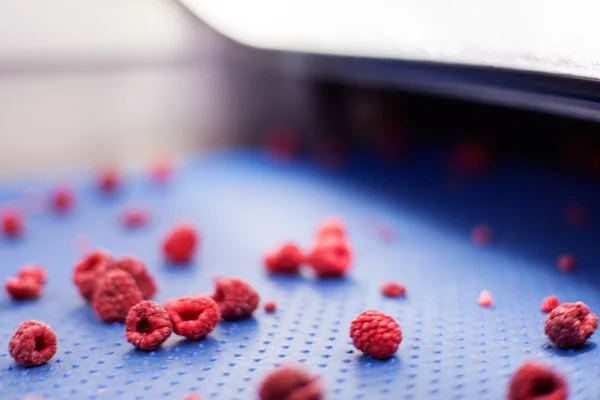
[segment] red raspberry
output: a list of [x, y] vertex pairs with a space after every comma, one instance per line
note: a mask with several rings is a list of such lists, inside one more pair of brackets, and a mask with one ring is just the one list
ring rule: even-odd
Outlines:
[[462, 175], [473, 176], [480, 175], [488, 171], [491, 165], [491, 156], [489, 148], [486, 144], [472, 140], [464, 140], [456, 146], [452, 153], [450, 164], [452, 170]]
[[558, 298], [554, 294], [543, 299], [542, 303], [541, 304], [541, 311], [548, 313], [555, 309], [560, 303]]
[[102, 169], [98, 174], [97, 181], [98, 189], [103, 193], [108, 194], [112, 194], [118, 190], [122, 183], [122, 180], [120, 172], [117, 168], [113, 167]]
[[247, 283], [239, 279], [233, 278], [221, 278], [216, 281], [216, 290], [212, 298], [218, 305], [220, 309], [222, 318], [226, 320], [236, 320], [250, 317], [259, 304], [259, 296], [253, 288]]
[[37, 281], [33, 279], [26, 278], [24, 279], [15, 277], [11, 277], [6, 280], [6, 289], [10, 296], [15, 300], [21, 301], [24, 300], [30, 300], [38, 298], [42, 292], [42, 285]]
[[69, 211], [73, 208], [75, 201], [75, 196], [73, 190], [67, 187], [59, 187], [54, 190], [51, 196], [51, 203], [52, 207], [56, 212], [61, 213], [65, 213]]
[[321, 221], [317, 228], [317, 239], [322, 238], [328, 236], [334, 236], [340, 238], [344, 238], [346, 235], [346, 227], [344, 222], [340, 219], [336, 217], [329, 217]]
[[546, 319], [544, 331], [549, 338], [557, 347], [567, 349], [575, 348], [583, 345], [590, 336], [595, 332], [599, 320], [595, 314], [590, 312], [588, 307], [582, 302], [574, 303], [563, 303], [550, 312]]
[[549, 368], [536, 362], [529, 361], [520, 366], [512, 378], [509, 385], [507, 397], [508, 400], [566, 400], [568, 396], [568, 388], [564, 378]]
[[275, 312], [277, 307], [275, 302], [273, 301], [269, 301], [264, 304], [264, 308], [267, 313], [271, 313]]
[[92, 303], [97, 314], [102, 321], [107, 322], [121, 322], [125, 321], [128, 311], [135, 305], [143, 300], [142, 294], [135, 281], [129, 273], [118, 269], [112, 269], [100, 277], [96, 286], [93, 292]]
[[109, 266], [109, 269], [116, 268], [129, 273], [133, 277], [145, 300], [152, 298], [156, 292], [157, 288], [156, 282], [152, 275], [148, 271], [145, 265], [142, 261], [135, 258], [126, 256], [118, 260]]
[[558, 257], [557, 264], [558, 268], [562, 270], [562, 271], [569, 272], [575, 270], [577, 266], [577, 261], [575, 257], [573, 255], [569, 254], [564, 254]]
[[350, 329], [350, 335], [356, 348], [364, 353], [378, 359], [387, 359], [393, 356], [402, 340], [402, 332], [400, 327], [396, 321], [390, 316], [375, 310], [368, 310], [363, 312], [352, 321]]
[[480, 306], [485, 307], [489, 307], [493, 306], [493, 299], [491, 293], [487, 291], [483, 290], [480, 294], [477, 301]]
[[130, 229], [139, 228], [145, 226], [150, 222], [151, 216], [150, 212], [146, 209], [141, 207], [132, 207], [124, 210], [121, 216], [121, 222], [123, 226]]
[[194, 393], [183, 398], [182, 400], [202, 400], [200, 396]]
[[14, 238], [18, 237], [22, 235], [24, 230], [24, 225], [22, 216], [20, 212], [16, 209], [12, 208], [8, 208], [3, 212], [1, 221], [2, 225], [2, 233], [7, 237]]
[[390, 297], [395, 298], [404, 296], [406, 292], [406, 290], [405, 286], [399, 283], [389, 281], [391, 282], [386, 282], [382, 285], [381, 290], [382, 294], [387, 297]]
[[286, 242], [279, 248], [272, 251], [266, 255], [264, 261], [267, 269], [270, 273], [277, 274], [295, 274], [299, 272], [301, 265], [304, 261], [304, 256], [298, 246], [291, 242]]
[[471, 236], [473, 241], [477, 244], [482, 246], [490, 244], [493, 240], [493, 231], [486, 225], [480, 224], [475, 226], [474, 226], [471, 232]]
[[163, 249], [165, 257], [171, 262], [176, 264], [187, 263], [193, 258], [199, 241], [197, 232], [193, 226], [185, 224], [180, 224], [173, 229], [166, 237], [163, 242]]
[[208, 334], [214, 330], [221, 317], [221, 313], [215, 301], [209, 297], [196, 296], [198, 297], [185, 297], [166, 302], [164, 306], [168, 313], [171, 319], [175, 333], [191, 340], [199, 340], [205, 338]]
[[295, 365], [285, 365], [275, 369], [264, 378], [259, 388], [259, 400], [320, 400], [324, 398], [324, 389], [319, 378], [313, 375], [303, 368]]
[[586, 225], [588, 221], [588, 213], [587, 208], [583, 205], [579, 203], [572, 203], [567, 206], [565, 216], [567, 223], [571, 226], [576, 227], [580, 227]]
[[106, 270], [113, 261], [110, 255], [102, 251], [96, 251], [87, 255], [77, 263], [74, 269], [73, 280], [75, 284], [78, 288], [82, 297], [89, 302], [91, 301], [93, 291], [99, 278]]
[[166, 159], [161, 159], [154, 162], [151, 168], [150, 172], [150, 176], [153, 182], [157, 184], [164, 184], [169, 181], [173, 174], [174, 168], [173, 164], [170, 160]]
[[337, 278], [345, 276], [351, 264], [352, 256], [349, 244], [342, 238], [331, 236], [327, 236], [318, 240], [309, 257], [309, 262], [318, 277], [323, 278]]
[[42, 266], [36, 265], [25, 265], [19, 269], [18, 274], [17, 272], [17, 277], [23, 279], [31, 279], [41, 284], [45, 284], [47, 280], [47, 274], [45, 270]]
[[44, 364], [52, 358], [57, 350], [57, 339], [56, 335], [49, 326], [41, 322], [29, 320], [20, 324], [10, 340], [8, 348], [11, 355], [17, 363], [25, 367], [32, 367]]
[[270, 156], [279, 161], [288, 161], [294, 158], [298, 155], [300, 148], [300, 143], [299, 136], [290, 129], [283, 127], [270, 130], [265, 136], [266, 140], [265, 145], [267, 151]]
[[173, 330], [171, 320], [168, 313], [163, 307], [156, 303], [149, 301], [141, 301], [135, 305], [128, 311], [125, 322], [126, 326], [126, 340], [138, 348], [144, 350], [152, 350], [156, 349], [169, 338]]

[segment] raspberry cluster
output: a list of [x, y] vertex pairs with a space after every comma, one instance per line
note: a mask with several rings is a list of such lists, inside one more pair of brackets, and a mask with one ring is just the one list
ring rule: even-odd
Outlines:
[[587, 340], [596, 330], [598, 323], [598, 319], [596, 314], [592, 313], [584, 303], [580, 302], [574, 303], [563, 303], [552, 310], [546, 319], [544, 331], [548, 337], [558, 348], [569, 349], [578, 347], [584, 344]]
[[126, 339], [137, 348], [148, 351], [156, 349], [165, 341], [169, 338], [173, 330], [173, 326], [168, 311], [157, 303], [145, 300], [138, 303], [129, 309], [125, 320], [126, 328]]
[[199, 239], [197, 231], [192, 225], [186, 224], [179, 224], [172, 229], [166, 236], [163, 241], [163, 252], [166, 259], [173, 264], [185, 264], [190, 262], [194, 256], [198, 247]]
[[208, 334], [214, 330], [221, 317], [221, 312], [214, 300], [208, 297], [197, 296], [193, 297], [189, 296], [167, 302], [164, 306], [169, 316], [172, 323], [174, 332], [179, 335], [191, 340], [199, 340], [205, 338]]
[[222, 318], [226, 320], [237, 320], [249, 318], [257, 308], [259, 301], [259, 296], [255, 290], [247, 283], [240, 279], [234, 278], [221, 278], [216, 280], [216, 288], [215, 293], [211, 296], [219, 307]]
[[13, 207], [9, 207], [4, 210], [0, 216], [0, 227], [3, 235], [8, 238], [17, 238], [23, 235], [24, 231], [24, 221], [21, 213], [18, 209]]
[[20, 268], [16, 277], [10, 277], [6, 280], [5, 285], [6, 290], [13, 300], [21, 301], [28, 300], [32, 300], [38, 298], [42, 293], [44, 284], [46, 283], [47, 277], [45, 269], [41, 266], [37, 265], [27, 265]]
[[91, 303], [100, 319], [105, 322], [124, 322], [129, 309], [141, 301], [152, 298], [157, 290], [156, 282], [142, 261], [128, 256], [115, 260], [107, 253], [102, 251], [95, 251], [86, 256], [75, 265], [73, 276], [73, 280], [85, 300]]

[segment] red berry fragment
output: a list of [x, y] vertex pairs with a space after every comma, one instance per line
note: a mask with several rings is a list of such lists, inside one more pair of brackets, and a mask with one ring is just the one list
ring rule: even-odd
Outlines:
[[540, 307], [542, 312], [548, 313], [555, 309], [560, 303], [558, 297], [554, 295], [552, 295], [543, 299], [543, 300]]
[[65, 187], [59, 187], [54, 190], [51, 196], [51, 205], [54, 210], [59, 213], [65, 213], [71, 210], [75, 203], [75, 195], [72, 189]]
[[50, 327], [44, 323], [32, 320], [28, 320], [20, 324], [11, 339], [8, 346], [10, 354], [17, 363], [25, 367], [32, 367], [41, 365], [46, 363], [53, 357], [57, 350], [57, 337]]
[[473, 140], [464, 140], [456, 146], [451, 155], [450, 166], [453, 171], [462, 175], [471, 176], [475, 176], [480, 175], [488, 171], [491, 165], [491, 154], [487, 144]]
[[192, 225], [182, 224], [175, 227], [166, 237], [163, 242], [163, 249], [165, 257], [171, 262], [176, 264], [187, 263], [194, 257], [198, 243], [198, 235], [195, 228]]
[[267, 301], [264, 305], [264, 309], [267, 313], [271, 313], [275, 312], [277, 307], [275, 302], [273, 301]]
[[345, 239], [334, 236], [327, 236], [318, 240], [309, 257], [309, 262], [316, 275], [321, 278], [339, 278], [345, 276], [351, 265], [352, 257], [350, 246]]
[[148, 271], [145, 265], [142, 261], [135, 258], [126, 256], [118, 260], [109, 266], [109, 269], [116, 268], [129, 273], [133, 277], [145, 300], [152, 298], [156, 292], [157, 288], [156, 282], [152, 275]]
[[588, 213], [587, 209], [583, 204], [577, 203], [572, 203], [567, 206], [565, 216], [568, 225], [575, 227], [580, 227], [586, 225], [588, 221]]
[[493, 306], [493, 299], [491, 293], [485, 290], [482, 290], [480, 294], [477, 301], [480, 306], [485, 307], [489, 307]]
[[24, 279], [16, 277], [11, 277], [6, 280], [6, 289], [10, 296], [15, 300], [20, 301], [36, 299], [41, 295], [43, 286], [37, 281], [33, 279], [27, 278]]
[[35, 281], [40, 284], [45, 284], [47, 280], [47, 274], [45, 270], [42, 266], [36, 265], [25, 265], [18, 270], [17, 277], [21, 279], [31, 279]]
[[265, 139], [266, 139], [265, 146], [267, 151], [270, 156], [279, 161], [288, 161], [294, 158], [298, 155], [300, 148], [300, 142], [299, 137], [296, 133], [289, 129], [284, 127], [285, 128], [276, 128], [267, 132]]
[[99, 171], [97, 178], [97, 184], [98, 188], [102, 193], [107, 194], [112, 194], [118, 190], [122, 183], [122, 180], [120, 172], [117, 168], [113, 167]]
[[171, 319], [175, 333], [191, 340], [199, 340], [205, 338], [208, 334], [214, 330], [221, 317], [221, 313], [215, 301], [209, 297], [204, 297], [199, 296], [195, 297], [184, 297], [165, 303], [165, 307]]
[[477, 244], [483, 246], [490, 244], [493, 240], [493, 231], [486, 225], [480, 224], [475, 226], [474, 226], [471, 232], [471, 236], [473, 241]]
[[183, 398], [182, 400], [202, 400], [202, 398], [197, 394], [193, 393]]
[[18, 237], [22, 235], [24, 230], [24, 226], [23, 219], [21, 213], [16, 209], [10, 208], [5, 210], [2, 214], [1, 219], [1, 226], [3, 235], [10, 238], [14, 238]]
[[170, 160], [166, 159], [161, 159], [154, 162], [151, 168], [150, 172], [150, 176], [153, 182], [157, 184], [164, 184], [169, 181], [173, 174], [174, 170], [173, 164]]
[[519, 367], [519, 368], [514, 374], [509, 385], [507, 397], [508, 400], [566, 400], [568, 396], [568, 387], [563, 377], [550, 368], [533, 361], [528, 361]]
[[123, 226], [130, 229], [139, 228], [145, 226], [150, 222], [151, 216], [150, 212], [146, 209], [141, 207], [131, 207], [124, 210], [121, 216], [121, 222]]
[[135, 305], [143, 300], [142, 294], [135, 281], [129, 273], [118, 269], [111, 269], [99, 278], [98, 282], [93, 292], [92, 303], [97, 314], [100, 319], [105, 322], [121, 322], [125, 321], [128, 311]]
[[399, 283], [389, 281], [391, 282], [386, 282], [382, 285], [381, 290], [381, 292], [384, 296], [394, 298], [405, 296], [406, 290], [405, 286]]
[[272, 251], [266, 255], [264, 261], [267, 269], [270, 273], [277, 274], [295, 274], [299, 272], [301, 265], [304, 261], [304, 256], [298, 246], [291, 242], [286, 242], [280, 247]]
[[126, 326], [126, 338], [128, 342], [140, 349], [149, 351], [156, 349], [169, 338], [173, 330], [172, 323], [168, 313], [163, 307], [156, 303], [149, 301], [141, 301], [130, 309], [127, 314], [125, 322]]
[[589, 337], [595, 332], [598, 324], [598, 319], [596, 315], [590, 311], [588, 307], [582, 302], [574, 303], [563, 303], [550, 312], [546, 319], [544, 331], [549, 338], [557, 347], [565, 349], [570, 349], [578, 347], [584, 344]]
[[324, 389], [319, 378], [313, 375], [302, 367], [295, 365], [285, 365], [275, 369], [264, 378], [259, 388], [259, 400], [319, 400], [324, 398]]
[[350, 335], [356, 348], [364, 353], [378, 359], [386, 359], [393, 356], [402, 340], [402, 332], [400, 327], [396, 321], [390, 316], [375, 310], [367, 310], [358, 315], [352, 322], [350, 328]]
[[74, 269], [73, 280], [75, 284], [78, 288], [82, 297], [90, 303], [94, 289], [98, 280], [104, 273], [113, 261], [110, 255], [102, 251], [96, 251], [87, 255], [77, 263]]
[[328, 217], [321, 222], [317, 228], [317, 239], [322, 238], [328, 236], [334, 236], [340, 238], [346, 237], [346, 227], [344, 222], [340, 219], [336, 217]]
[[240, 279], [232, 278], [221, 278], [216, 281], [216, 290], [212, 298], [218, 305], [220, 309], [222, 318], [226, 320], [236, 320], [250, 317], [257, 307], [259, 302], [259, 296], [253, 288], [247, 283]]
[[577, 266], [577, 261], [576, 259], [573, 255], [569, 254], [564, 254], [560, 256], [559, 255], [557, 262], [557, 267], [563, 271], [568, 272], [575, 270]]

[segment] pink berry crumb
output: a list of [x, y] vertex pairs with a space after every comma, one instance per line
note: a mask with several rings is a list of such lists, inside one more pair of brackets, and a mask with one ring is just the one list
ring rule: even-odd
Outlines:
[[264, 309], [267, 313], [271, 313], [275, 312], [277, 307], [275, 302], [273, 301], [267, 301], [264, 305]]
[[541, 311], [547, 313], [548, 313], [555, 309], [560, 303], [558, 297], [554, 295], [552, 295], [543, 299], [542, 303], [541, 304]]
[[493, 299], [491, 293], [485, 290], [482, 290], [480, 294], [477, 301], [480, 306], [485, 307], [492, 307], [493, 305]]
[[479, 225], [474, 226], [471, 232], [471, 237], [474, 243], [479, 244], [477, 245], [484, 246], [490, 244], [493, 240], [493, 231], [489, 226], [481, 224], [477, 224]]
[[394, 298], [405, 296], [406, 290], [405, 286], [401, 284], [396, 282], [388, 281], [383, 284], [381, 288], [381, 292], [384, 296]]
[[557, 265], [559, 269], [563, 271], [568, 272], [574, 271], [577, 267], [577, 261], [575, 257], [573, 255], [569, 254], [563, 254], [558, 257], [557, 261]]
[[147, 225], [151, 219], [151, 215], [149, 211], [145, 208], [138, 206], [133, 206], [124, 210], [121, 216], [121, 222], [124, 227], [131, 229], [139, 228]]

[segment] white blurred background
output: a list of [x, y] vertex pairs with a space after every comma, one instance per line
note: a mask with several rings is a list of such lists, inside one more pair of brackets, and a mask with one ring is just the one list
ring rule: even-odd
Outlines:
[[263, 71], [246, 66], [252, 64], [252, 51], [238, 46], [209, 29], [175, 0], [0, 0], [0, 177], [36, 174], [46, 171], [85, 168], [116, 162], [132, 165], [148, 162], [159, 156], [172, 156], [231, 144], [246, 127], [249, 116], [272, 111], [272, 101], [286, 95], [290, 88], [269, 89]]

